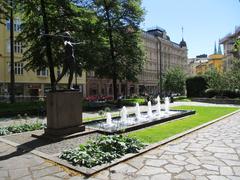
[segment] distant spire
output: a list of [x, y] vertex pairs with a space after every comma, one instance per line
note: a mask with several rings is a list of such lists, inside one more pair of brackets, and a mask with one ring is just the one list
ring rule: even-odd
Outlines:
[[184, 36], [184, 29], [182, 25], [182, 41], [184, 39], [183, 34]]
[[218, 54], [222, 55], [222, 52], [221, 47], [219, 42], [218, 49]]
[[215, 40], [214, 50], [214, 54], [217, 54], [217, 51], [216, 42]]

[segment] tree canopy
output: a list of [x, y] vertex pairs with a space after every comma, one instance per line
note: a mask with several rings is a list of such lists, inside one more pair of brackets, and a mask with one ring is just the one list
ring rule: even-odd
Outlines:
[[10, 12], [11, 7], [7, 0], [0, 0], [0, 24], [5, 24], [6, 18], [8, 18], [10, 15], [9, 10]]
[[136, 81], [136, 77], [141, 71], [143, 66], [144, 60], [144, 55], [141, 44], [141, 37], [140, 24], [143, 20], [144, 11], [141, 7], [141, 0], [89, 0], [82, 0], [80, 4], [95, 12], [98, 19], [97, 26], [98, 32], [102, 35], [100, 41], [96, 43], [101, 43], [101, 51], [98, 51], [98, 59], [94, 68], [96, 74], [102, 77], [112, 78], [113, 82], [114, 96], [115, 100], [117, 97], [117, 80], [123, 80]]
[[185, 89], [185, 86], [186, 76], [182, 69], [178, 67], [174, 67], [167, 70], [166, 74], [164, 76], [164, 83], [163, 81], [165, 91], [169, 93], [178, 93], [183, 94]]
[[[92, 16], [91, 12], [83, 8], [77, 6], [74, 1], [64, 0], [60, 1], [56, 0], [35, 0], [31, 1], [25, 0], [19, 0], [18, 3], [19, 13], [21, 16], [22, 22], [20, 35], [18, 36], [18, 40], [22, 42], [24, 46], [25, 50], [23, 56], [23, 61], [26, 61], [27, 63], [25, 67], [28, 70], [41, 70], [45, 68], [50, 68], [50, 74], [52, 87], [53, 91], [55, 89], [56, 79], [54, 69], [54, 67], [61, 67], [63, 61], [64, 53], [64, 39], [63, 35], [67, 30], [71, 35], [74, 42], [84, 41], [86, 36], [85, 35], [86, 32], [92, 32], [84, 30], [85, 26], [89, 26], [95, 21], [92, 21]], [[81, 55], [79, 50], [76, 50], [76, 61], [80, 63], [83, 59]], [[74, 48], [79, 49], [83, 48], [83, 44], [79, 44]]]

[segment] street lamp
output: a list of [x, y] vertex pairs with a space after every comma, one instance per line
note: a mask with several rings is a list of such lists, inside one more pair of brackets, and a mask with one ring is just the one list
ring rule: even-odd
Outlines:
[[14, 63], [14, 28], [13, 11], [13, 0], [11, 0], [10, 3], [11, 8], [10, 13], [10, 102], [13, 103], [15, 102], [15, 80]]
[[[162, 84], [162, 43], [159, 37], [156, 37], [158, 43], [157, 48], [158, 55], [157, 58], [158, 56], [157, 63], [159, 60], [159, 80], [160, 82], [159, 81], [160, 91], [160, 96], [162, 99], [162, 94], [163, 96], [162, 91], [163, 91]], [[157, 68], [158, 70], [158, 67]]]

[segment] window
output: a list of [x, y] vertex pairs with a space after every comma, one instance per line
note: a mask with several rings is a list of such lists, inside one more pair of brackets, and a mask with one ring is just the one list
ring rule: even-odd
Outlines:
[[[16, 32], [20, 32], [21, 30], [21, 21], [19, 19], [15, 19], [14, 22], [14, 31]], [[10, 20], [7, 20], [6, 23], [6, 27], [7, 31], [10, 31]]]
[[23, 63], [17, 62], [15, 64], [14, 62], [14, 67], [15, 75], [23, 75], [23, 65], [24, 67]]
[[[21, 42], [14, 41], [14, 53], [23, 53], [23, 49], [22, 44]], [[10, 40], [8, 40], [7, 43], [7, 52], [10, 53], [11, 49], [10, 44]]]
[[23, 53], [22, 43], [20, 42], [16, 42], [15, 40], [14, 45], [14, 52], [17, 53]]
[[48, 70], [49, 69], [45, 68], [41, 70], [37, 70], [37, 76], [46, 77], [48, 76]]

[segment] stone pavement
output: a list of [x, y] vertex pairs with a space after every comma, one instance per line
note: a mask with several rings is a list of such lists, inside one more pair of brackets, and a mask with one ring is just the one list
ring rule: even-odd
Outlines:
[[127, 161], [100, 173], [95, 176], [95, 178], [104, 180], [109, 179], [129, 179], [154, 180], [187, 179], [208, 180], [206, 179], [215, 180], [226, 180], [224, 179], [240, 180], [240, 112], [223, 120], [191, 134], [146, 153], [134, 159]]
[[36, 179], [47, 180], [68, 179], [70, 178], [69, 174], [59, 167], [35, 155], [30, 153], [26, 153], [20, 150], [16, 151], [16, 148], [15, 148], [4, 143], [0, 142], [0, 180], [27, 180]]
[[[135, 158], [119, 164], [101, 172], [88, 179], [94, 180], [106, 180], [110, 179], [123, 180], [133, 179], [140, 180], [149, 180], [192, 179], [203, 180], [207, 179], [214, 180], [236, 179], [240, 180], [240, 112], [216, 123], [181, 138], [158, 148], [157, 148]], [[80, 175], [71, 177], [68, 173], [61, 168], [50, 163], [30, 153], [25, 153], [20, 151], [14, 155], [7, 157], [16, 149], [3, 143], [0, 143], [0, 180], [5, 179], [35, 179], [50, 180], [65, 179], [76, 180], [87, 179]]]

